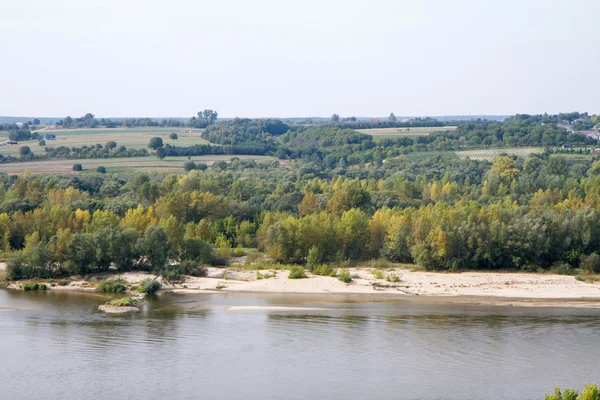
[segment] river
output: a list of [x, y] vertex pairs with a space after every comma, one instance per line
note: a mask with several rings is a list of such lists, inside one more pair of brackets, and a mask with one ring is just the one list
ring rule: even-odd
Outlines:
[[262, 399], [541, 399], [556, 384], [579, 387], [586, 381], [600, 383], [600, 310], [557, 308], [524, 308], [457, 304], [398, 297], [228, 293], [185, 295], [166, 294], [150, 298], [139, 314], [107, 315], [96, 310], [107, 298], [99, 294], [44, 292], [25, 292], [0, 290], [0, 398], [10, 399]]

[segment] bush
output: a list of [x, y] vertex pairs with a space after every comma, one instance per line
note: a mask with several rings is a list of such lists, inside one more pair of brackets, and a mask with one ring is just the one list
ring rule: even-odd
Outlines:
[[206, 277], [208, 274], [208, 270], [194, 261], [189, 260], [185, 260], [180, 263], [180, 265], [183, 269], [184, 274], [196, 277]]
[[600, 273], [600, 255], [594, 252], [582, 258], [580, 265], [581, 270], [585, 273], [591, 274]]
[[371, 273], [375, 279], [384, 279], [384, 272], [379, 269], [375, 269], [371, 271]]
[[153, 294], [157, 292], [160, 288], [161, 286], [159, 282], [152, 279], [144, 279], [137, 288], [136, 290], [140, 293]]
[[319, 264], [321, 265], [314, 266], [312, 270], [313, 275], [328, 276], [332, 276], [332, 273], [335, 277], [335, 269], [330, 266], [331, 265], [323, 264]]
[[561, 275], [572, 275], [576, 272], [575, 271], [569, 264], [562, 262], [558, 261], [554, 263], [553, 263], [551, 268], [550, 271], [556, 274]]
[[108, 293], [121, 293], [126, 291], [127, 287], [123, 284], [121, 280], [105, 280], [101, 281], [98, 287], [100, 291]]
[[245, 255], [245, 252], [241, 245], [239, 245], [231, 251], [231, 256], [236, 257], [241, 257]]
[[345, 283], [349, 283], [352, 281], [352, 277], [348, 269], [342, 269], [338, 275], [338, 279], [341, 281]]
[[400, 281], [400, 277], [394, 273], [393, 272], [389, 274], [388, 274], [386, 278], [387, 281], [394, 283], [396, 283]]
[[540, 267], [534, 264], [527, 264], [522, 266], [521, 265], [521, 270], [525, 272], [529, 272], [534, 273], [538, 271]]
[[102, 173], [106, 173], [106, 168], [103, 166], [98, 166], [96, 169], [97, 172]]
[[70, 281], [66, 279], [62, 279], [57, 282], [57, 284], [60, 286], [66, 286], [70, 284]]
[[161, 276], [167, 281], [177, 281], [181, 279], [181, 277], [185, 272], [185, 267], [184, 267], [180, 265], [170, 265], [165, 268], [165, 269], [161, 271]]
[[25, 266], [25, 257], [21, 254], [19, 254], [14, 257], [8, 260], [5, 270], [6, 278], [9, 280], [20, 280], [23, 276], [23, 269]]
[[81, 164], [74, 164], [72, 168], [73, 171], [82, 171], [83, 169]]
[[294, 266], [290, 268], [290, 273], [288, 277], [290, 279], [302, 279], [307, 277], [304, 268], [300, 266]]
[[45, 284], [31, 283], [25, 283], [22, 285], [22, 289], [25, 291], [45, 290], [47, 290], [47, 286]]

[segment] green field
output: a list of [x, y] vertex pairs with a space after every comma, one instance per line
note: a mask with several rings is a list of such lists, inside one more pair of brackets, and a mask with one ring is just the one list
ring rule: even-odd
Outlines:
[[390, 139], [400, 137], [411, 137], [426, 136], [434, 132], [447, 132], [456, 130], [456, 126], [443, 126], [441, 127], [425, 127], [403, 128], [386, 128], [364, 129], [356, 130], [359, 132], [373, 136], [373, 140], [377, 141], [385, 139]]
[[[197, 129], [171, 128], [107, 129], [104, 128], [100, 129], [82, 129], [62, 130], [40, 131], [40, 136], [49, 133], [56, 135], [56, 140], [50, 140], [46, 142], [46, 147], [56, 147], [60, 146], [75, 147], [89, 146], [99, 143], [103, 145], [110, 141], [114, 141], [119, 145], [137, 149], [146, 148], [150, 138], [157, 136], [163, 138], [164, 142], [179, 146], [190, 146], [196, 144], [205, 144], [209, 142], [200, 137], [202, 130]], [[45, 154], [44, 147], [40, 146], [36, 140], [22, 141], [15, 145], [0, 146], [0, 154], [5, 155], [18, 155], [20, 146], [29, 146], [34, 153], [39, 154]], [[178, 133], [179, 139], [175, 141], [169, 139], [168, 135], [173, 132]], [[0, 135], [0, 141], [7, 139], [7, 134]]]
[[456, 153], [460, 159], [464, 159], [469, 158], [473, 160], [483, 160], [492, 162], [496, 157], [504, 154], [509, 155], [515, 155], [519, 157], [526, 158], [531, 154], [538, 153], [542, 153], [544, 149], [537, 147], [520, 147], [518, 148], [501, 148], [477, 150], [460, 151], [456, 152]]
[[[33, 174], [75, 173], [72, 169], [73, 164], [80, 163], [85, 171], [94, 170], [99, 166], [105, 166], [108, 172], [119, 172], [127, 170], [151, 170], [181, 172], [185, 163], [190, 160], [186, 157], [168, 157], [161, 161], [156, 156], [149, 156], [147, 157], [140, 157], [120, 158], [65, 160], [34, 161], [30, 162], [0, 164], [0, 172], [10, 174], [21, 174], [28, 170]], [[238, 158], [247, 160], [264, 161], [272, 161], [278, 159], [268, 156], [240, 155], [207, 155], [203, 156], [192, 156], [191, 160], [197, 163], [204, 163], [210, 166], [218, 161], [228, 161], [232, 158]]]

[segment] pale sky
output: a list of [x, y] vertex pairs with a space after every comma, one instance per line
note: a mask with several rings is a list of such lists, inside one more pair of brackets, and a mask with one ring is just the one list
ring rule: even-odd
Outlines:
[[426, 115], [502, 114], [577, 111], [600, 113], [600, 0], [318, 0], [161, 0], [0, 0], [0, 115], [23, 116], [81, 116], [90, 111], [99, 117], [190, 116], [205, 108], [217, 110], [222, 117], [256, 117], [329, 116], [334, 113], [347, 116]]

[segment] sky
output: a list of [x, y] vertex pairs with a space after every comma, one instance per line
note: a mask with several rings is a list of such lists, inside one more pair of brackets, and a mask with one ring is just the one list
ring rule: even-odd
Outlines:
[[188, 117], [205, 108], [217, 110], [222, 117], [345, 116], [381, 116], [472, 115], [585, 111], [600, 114], [600, 30], [597, 23], [600, 12], [599, 0], [425, 0], [285, 0], [0, 0], [0, 116], [81, 116], [90, 111], [98, 117]]

